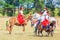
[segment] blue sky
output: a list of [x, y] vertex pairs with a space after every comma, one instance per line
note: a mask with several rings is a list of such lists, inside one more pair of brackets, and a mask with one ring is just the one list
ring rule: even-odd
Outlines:
[[45, 5], [47, 3], [51, 3], [52, 1], [52, 3], [55, 7], [59, 7], [60, 9], [60, 0], [45, 0]]

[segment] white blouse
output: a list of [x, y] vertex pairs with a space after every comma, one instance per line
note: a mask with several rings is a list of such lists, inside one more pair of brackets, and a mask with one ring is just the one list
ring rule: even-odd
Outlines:
[[47, 15], [47, 11], [46, 10], [43, 14], [44, 15], [42, 16]]
[[23, 15], [23, 11], [21, 10], [18, 12]]
[[45, 18], [50, 21], [50, 17], [48, 15], [46, 16], [41, 16], [41, 21], [42, 23], [45, 19]]
[[34, 12], [33, 18], [39, 20], [37, 19], [41, 16], [39, 14], [35, 13]]

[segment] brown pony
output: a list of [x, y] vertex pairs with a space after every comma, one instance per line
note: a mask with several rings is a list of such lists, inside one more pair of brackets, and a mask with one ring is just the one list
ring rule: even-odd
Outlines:
[[6, 22], [6, 28], [9, 32], [10, 35], [12, 31], [14, 25], [18, 26], [22, 26], [23, 27], [23, 31], [25, 31], [25, 25], [27, 25], [28, 20], [29, 22], [30, 17], [26, 17], [25, 19], [25, 23], [21, 25], [21, 23], [20, 25], [17, 19], [17, 17], [12, 17], [7, 21]]
[[[43, 29], [41, 25], [41, 23], [38, 27], [38, 37], [39, 35], [42, 36], [43, 36], [42, 32], [44, 31], [42, 30], [45, 30], [45, 32], [49, 33], [45, 36], [49, 36], [50, 32], [52, 37], [53, 36], [53, 32], [55, 27], [56, 27], [56, 24], [55, 23], [57, 22], [53, 21], [50, 23], [50, 27], [47, 31], [46, 28]], [[41, 32], [41, 35], [40, 34]]]

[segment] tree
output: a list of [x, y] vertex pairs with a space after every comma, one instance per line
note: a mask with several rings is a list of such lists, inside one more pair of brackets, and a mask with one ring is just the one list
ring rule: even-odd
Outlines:
[[45, 0], [45, 6], [51, 10], [52, 14], [50, 14], [54, 16], [54, 12], [55, 8], [52, 2], [54, 1], [51, 0]]
[[[8, 11], [6, 12], [11, 12], [7, 10], [11, 10], [12, 15], [15, 15], [15, 7], [18, 6], [19, 6], [19, 0], [3, 0], [5, 1], [4, 8]], [[12, 11], [13, 11], [13, 12], [12, 13]]]
[[58, 8], [54, 8], [56, 9], [54, 10], [55, 16], [58, 16], [59, 11]]
[[34, 5], [36, 9], [35, 10], [39, 9], [38, 8], [39, 2], [39, 0], [34, 0]]

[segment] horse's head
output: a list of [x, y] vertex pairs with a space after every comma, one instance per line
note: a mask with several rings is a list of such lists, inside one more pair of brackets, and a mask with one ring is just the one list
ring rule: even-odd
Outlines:
[[56, 21], [52, 21], [53, 24], [56, 28]]
[[52, 21], [50, 24], [51, 27], [53, 27], [53, 31], [56, 27], [56, 21]]
[[27, 19], [26, 17], [27, 22], [32, 19], [32, 16], [30, 15], [28, 15]]

